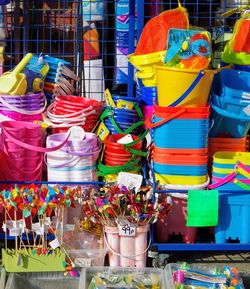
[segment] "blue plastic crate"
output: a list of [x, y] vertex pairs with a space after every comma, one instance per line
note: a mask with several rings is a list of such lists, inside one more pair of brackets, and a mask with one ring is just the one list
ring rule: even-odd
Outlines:
[[241, 243], [250, 243], [250, 193], [240, 193], [236, 191], [231, 193], [220, 193], [219, 198], [219, 222], [215, 229], [215, 240], [217, 244], [225, 243], [231, 240], [234, 241], [238, 241]]

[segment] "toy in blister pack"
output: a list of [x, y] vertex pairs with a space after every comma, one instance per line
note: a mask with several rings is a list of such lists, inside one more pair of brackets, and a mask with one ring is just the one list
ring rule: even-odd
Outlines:
[[190, 265], [186, 263], [180, 264], [168, 264], [165, 270], [167, 276], [171, 270], [175, 289], [243, 289], [245, 288], [239, 274], [238, 270], [234, 267], [230, 267], [226, 266], [223, 268], [214, 267], [198, 265]]
[[167, 52], [166, 51], [165, 62], [166, 66], [171, 67], [191, 69], [207, 69], [211, 61], [211, 37], [209, 32], [200, 30], [176, 29], [170, 29], [168, 37]]

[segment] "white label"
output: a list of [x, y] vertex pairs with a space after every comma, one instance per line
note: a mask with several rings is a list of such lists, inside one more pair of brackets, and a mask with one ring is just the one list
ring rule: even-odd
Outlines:
[[134, 189], [136, 193], [138, 192], [141, 186], [143, 178], [142, 175], [135, 174], [123, 172], [121, 172], [118, 174], [117, 181], [117, 185], [120, 186], [125, 186], [129, 189]]
[[83, 128], [79, 126], [73, 126], [69, 128], [68, 132], [70, 132], [70, 135], [69, 140], [73, 141], [77, 141], [82, 140], [85, 138], [85, 132]]
[[133, 142], [133, 139], [131, 135], [129, 134], [125, 136], [118, 140], [117, 143], [122, 144], [127, 144]]
[[5, 233], [7, 228], [7, 227], [5, 223], [3, 223], [2, 228]]
[[146, 136], [146, 147], [148, 148], [152, 142], [152, 138], [149, 132], [148, 133]]
[[136, 235], [136, 227], [131, 225], [125, 224], [127, 225], [118, 225], [119, 235], [120, 236], [126, 236], [131, 237]]
[[6, 228], [11, 229], [11, 228], [16, 227], [16, 223], [14, 221], [10, 220], [6, 220]]
[[38, 235], [43, 235], [44, 233], [44, 226], [41, 226], [39, 222], [35, 223], [33, 223], [32, 226], [32, 231], [33, 231]]
[[243, 109], [243, 110], [247, 116], [250, 116], [250, 105], [248, 105], [248, 106]]
[[90, 267], [91, 265], [91, 259], [87, 258], [82, 258], [78, 257], [80, 258], [75, 258], [75, 265], [81, 267]]
[[21, 229], [19, 228], [11, 228], [9, 231], [9, 236], [20, 236], [21, 234]]
[[56, 237], [53, 241], [49, 242], [49, 245], [53, 248], [51, 249], [55, 249], [61, 246], [60, 245], [60, 244], [58, 239]]

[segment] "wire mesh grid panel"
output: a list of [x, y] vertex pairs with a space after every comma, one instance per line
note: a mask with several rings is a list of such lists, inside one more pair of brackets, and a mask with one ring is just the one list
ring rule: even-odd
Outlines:
[[[4, 63], [5, 71], [17, 64], [25, 53], [30, 52], [37, 54], [41, 52], [70, 61], [81, 80], [77, 93], [83, 96], [92, 97], [101, 99], [103, 91], [108, 88], [118, 93], [128, 94], [134, 97], [134, 83], [133, 79], [134, 71], [132, 66], [128, 65], [127, 54], [133, 52], [135, 44], [134, 39], [138, 39], [145, 23], [150, 19], [163, 11], [177, 7], [179, 1], [137, 0], [41, 0], [18, 0], [14, 1], [2, 0], [0, 7], [0, 66]], [[240, 8], [250, 3], [248, 0], [220, 0], [183, 0], [182, 5], [188, 9], [190, 25], [204, 27], [211, 31], [218, 44], [215, 50], [221, 50], [223, 46], [223, 33], [232, 31], [232, 27], [239, 15]], [[235, 8], [235, 13], [228, 17], [221, 17], [221, 14]], [[5, 48], [5, 56], [2, 55]]]

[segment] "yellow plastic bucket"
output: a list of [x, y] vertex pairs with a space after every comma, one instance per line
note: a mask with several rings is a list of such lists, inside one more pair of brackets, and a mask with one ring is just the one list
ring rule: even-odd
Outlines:
[[250, 153], [248, 152], [226, 152], [220, 151], [222, 152], [216, 152], [213, 157], [213, 161], [214, 163], [223, 164], [231, 164], [233, 165], [237, 163], [237, 161], [239, 161], [246, 165], [250, 165]]
[[211, 86], [213, 81], [214, 75], [218, 70], [198, 70], [182, 69], [172, 68], [160, 66], [156, 66], [156, 75], [158, 90], [158, 106], [176, 106], [195, 107], [206, 106], [209, 95]]
[[158, 66], [163, 65], [166, 52], [167, 51], [159, 51], [161, 52], [157, 52], [148, 54], [140, 55], [130, 54], [128, 57], [129, 62], [136, 68], [140, 71], [136, 72], [136, 76], [142, 80], [144, 86], [156, 86], [156, 77], [155, 66], [158, 65]]
[[171, 175], [161, 174], [155, 173], [155, 177], [157, 182], [158, 180], [160, 184], [183, 185], [199, 185], [205, 183], [207, 180], [207, 175], [201, 176], [187, 176], [175, 175]]

